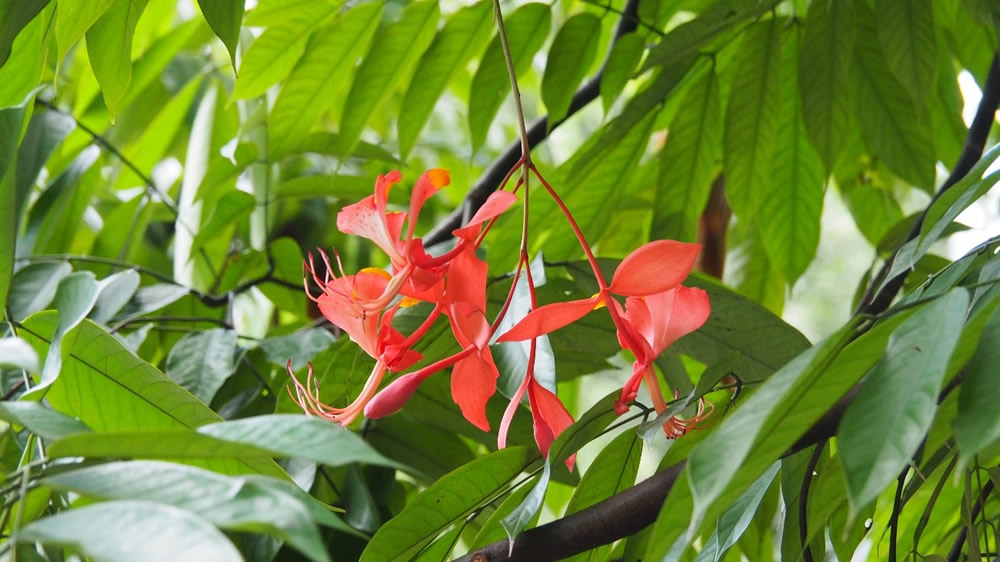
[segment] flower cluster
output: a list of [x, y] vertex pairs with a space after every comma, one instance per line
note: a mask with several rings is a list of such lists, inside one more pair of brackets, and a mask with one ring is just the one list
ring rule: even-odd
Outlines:
[[[561, 199], [530, 162], [522, 169], [532, 171], [565, 214], [591, 264], [599, 289], [592, 298], [537, 306], [527, 252], [523, 245], [507, 300], [492, 324], [486, 317], [487, 264], [476, 255], [476, 249], [495, 220], [517, 200], [516, 192], [527, 178], [524, 174], [512, 191], [496, 190], [467, 224], [453, 232], [457, 244], [440, 256], [431, 256], [413, 230], [425, 200], [450, 182], [447, 170], [428, 170], [414, 185], [408, 211], [388, 211], [388, 191], [402, 179], [397, 171], [378, 177], [373, 195], [343, 209], [336, 218], [339, 231], [367, 238], [383, 250], [390, 260], [390, 271], [369, 267], [347, 276], [336, 253], [337, 275], [329, 257], [320, 251], [326, 272], [321, 278], [311, 253], [307, 261], [306, 292], [323, 314], [377, 361], [360, 395], [344, 408], [322, 403], [311, 365], [305, 383], [300, 382], [288, 366], [294, 387], [293, 398], [306, 412], [346, 425], [363, 413], [371, 419], [397, 412], [428, 377], [451, 367], [451, 393], [467, 421], [487, 432], [490, 428], [485, 405], [495, 392], [498, 373], [489, 345], [506, 313], [521, 275], [526, 276], [533, 310], [498, 338], [498, 342], [530, 341], [527, 371], [501, 420], [497, 446], [504, 447], [510, 422], [526, 394], [533, 419], [535, 440], [541, 452], [546, 455], [552, 441], [574, 421], [558, 397], [534, 378], [536, 338], [576, 321], [595, 309], [606, 308], [614, 322], [621, 347], [634, 355], [633, 374], [624, 385], [615, 407], [617, 414], [624, 413], [644, 382], [659, 413], [667, 408], [653, 365], [655, 358], [680, 337], [699, 328], [709, 316], [710, 306], [706, 292], [681, 285], [693, 267], [701, 246], [661, 239], [639, 247], [622, 261], [607, 284], [584, 237]], [[405, 372], [424, 357], [412, 348], [443, 313], [461, 350], [413, 372]], [[433, 304], [431, 312], [411, 334], [403, 335], [391, 323], [399, 309], [422, 302]], [[688, 419], [672, 418], [663, 425], [667, 437], [675, 438], [701, 426], [711, 413], [701, 401], [696, 415]], [[316, 297], [308, 291], [310, 278], [322, 289]], [[380, 390], [387, 373], [403, 373]]]

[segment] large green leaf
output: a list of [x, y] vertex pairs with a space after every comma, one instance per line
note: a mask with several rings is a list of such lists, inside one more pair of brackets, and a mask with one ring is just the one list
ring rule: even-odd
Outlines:
[[[0, 109], [0, 226], [0, 253], [0, 307], [5, 307], [13, 276], [17, 231], [16, 227], [18, 214], [16, 191], [13, 187], [16, 169], [16, 156], [24, 119], [25, 111], [23, 107]], [[6, 308], [3, 314], [6, 316]]]
[[745, 220], [752, 221], [771, 181], [774, 144], [780, 117], [781, 97], [781, 23], [776, 17], [760, 22], [748, 29], [741, 41], [726, 111], [723, 141], [726, 178], [726, 197], [735, 214]]
[[[297, 145], [330, 106], [334, 93], [345, 86], [344, 76], [348, 74], [356, 61], [372, 39], [382, 14], [382, 7], [380, 3], [361, 4], [350, 10], [332, 24], [317, 30], [309, 40], [305, 48], [305, 53], [283, 85], [280, 93], [271, 111], [270, 122], [268, 129], [270, 157], [274, 158], [287, 152]], [[338, 145], [344, 141], [338, 136]]]
[[471, 58], [480, 54], [492, 27], [492, 4], [488, 2], [478, 2], [461, 9], [450, 17], [421, 58], [404, 95], [397, 123], [400, 155], [403, 159], [409, 154], [421, 130], [432, 113], [436, 102], [445, 90], [452, 78]]
[[[853, 76], [858, 101], [856, 105], [858, 118], [866, 139], [874, 154], [884, 159], [885, 163], [896, 175], [914, 185], [928, 189], [932, 187], [935, 179], [935, 162], [934, 147], [926, 120], [922, 118], [913, 100], [892, 74], [885, 70], [891, 64], [885, 57], [879, 44], [873, 14], [867, 8], [859, 10], [859, 29], [854, 49], [855, 72]], [[858, 2], [859, 8], [866, 5]]]
[[233, 99], [246, 99], [261, 95], [270, 87], [286, 77], [303, 53], [311, 32], [323, 24], [338, 8], [341, 0], [319, 0], [312, 2], [301, 2], [291, 9], [287, 18], [274, 26], [269, 27], [251, 43], [242, 57], [235, 86], [232, 95]]
[[4, 66], [13, 49], [13, 44], [20, 33], [50, 1], [48, 0], [4, 0], [0, 5], [0, 67]]
[[632, 76], [645, 50], [645, 41], [639, 33], [630, 32], [618, 37], [609, 53], [600, 82], [600, 92], [605, 114], [610, 110], [611, 106], [621, 93]]
[[941, 297], [913, 315], [894, 332], [885, 356], [871, 373], [846, 411], [837, 433], [839, 455], [843, 463], [852, 511], [856, 512], [875, 498], [896, 476], [907, 463], [920, 445], [933, 419], [937, 397], [947, 365], [958, 340], [969, 302], [969, 293], [964, 289], [958, 288]]
[[718, 562], [737, 541], [747, 529], [763, 498], [782, 464], [776, 462], [720, 517], [717, 528], [709, 538], [697, 557], [695, 562]]
[[915, 101], [918, 107], [922, 107], [927, 96], [932, 93], [938, 66], [937, 61], [937, 36], [935, 29], [933, 0], [879, 0], [875, 4], [879, 41], [888, 63], [887, 67], [906, 88]]
[[[33, 115], [24, 133], [24, 137], [18, 150], [16, 167], [14, 171], [14, 189], [16, 196], [14, 208], [15, 216], [18, 218], [46, 162], [56, 149], [76, 127], [72, 117], [56, 111], [42, 111]], [[11, 134], [20, 135], [20, 123], [16, 123], [16, 129], [12, 127]]]
[[138, 559], [153, 560], [211, 560], [220, 562], [241, 561], [242, 557], [225, 536], [207, 521], [179, 508], [147, 501], [127, 500], [108, 502], [67, 511], [34, 522], [21, 529], [18, 535], [20, 539], [58, 546], [67, 546], [88, 557], [115, 562], [125, 562]]
[[[84, 320], [78, 327], [67, 358], [57, 379], [48, 390], [45, 399], [58, 411], [77, 418], [97, 432], [135, 432], [188, 429], [221, 420], [218, 415], [155, 368], [132, 353], [117, 339], [89, 320]], [[46, 352], [57, 323], [57, 314], [43, 311], [25, 321], [21, 336], [41, 353]], [[285, 478], [283, 471], [271, 461], [254, 460], [224, 460], [208, 462], [201, 465], [223, 473], [239, 473], [256, 472]]]
[[996, 406], [1000, 397], [1000, 386], [995, 383], [993, 370], [1000, 354], [1000, 313], [994, 312], [990, 317], [975, 354], [968, 364], [966, 370], [966, 378], [960, 389], [958, 415], [954, 422], [954, 432], [962, 460], [966, 462], [982, 449], [1000, 438], [1000, 410]]
[[528, 467], [538, 456], [524, 447], [512, 447], [486, 455], [450, 473], [436, 482], [407, 504], [401, 512], [382, 526], [372, 538], [361, 557], [362, 561], [384, 561], [409, 560], [441, 533], [453, 524], [459, 522], [475, 509], [507, 488], [513, 479]]
[[19, 270], [14, 276], [11, 283], [7, 304], [10, 310], [11, 319], [21, 321], [31, 315], [48, 307], [54, 298], [60, 282], [72, 272], [72, 266], [66, 262], [42, 262], [29, 265]]
[[237, 347], [237, 334], [232, 330], [217, 328], [201, 332], [190, 332], [174, 345], [167, 357], [165, 371], [169, 377], [196, 396], [204, 403], [210, 403], [216, 392], [235, 370], [235, 363]]
[[793, 285], [815, 256], [820, 236], [820, 220], [822, 212], [824, 171], [822, 161], [808, 141], [801, 117], [801, 101], [797, 73], [799, 34], [798, 29], [793, 27], [790, 39], [785, 45], [781, 114], [776, 138], [772, 176], [764, 192], [759, 214], [761, 239], [767, 253], [789, 284]]
[[536, 520], [542, 506], [549, 483], [551, 472], [550, 464], [547, 460], [543, 465], [541, 474], [538, 479], [531, 487], [520, 503], [508, 514], [501, 521], [501, 525], [504, 529], [512, 545], [520, 534], [529, 524]]
[[663, 238], [694, 242], [697, 236], [698, 221], [709, 197], [713, 173], [716, 169], [721, 152], [722, 121], [718, 79], [714, 69], [710, 69], [691, 86], [681, 103], [682, 110], [678, 111], [671, 123], [667, 142], [660, 154], [659, 184], [655, 192], [650, 238]]
[[855, 30], [853, 1], [829, 2], [810, 2], [798, 68], [802, 100], [802, 113], [805, 126], [809, 137], [824, 163], [827, 171], [831, 171], [847, 137], [851, 119], [851, 100], [850, 77]]
[[[0, 402], [0, 418], [10, 423], [22, 425], [29, 431], [46, 440], [53, 441], [72, 434], [91, 432], [90, 428], [78, 420], [60, 413], [37, 402], [27, 401], [11, 401], [9, 402]], [[9, 341], [5, 339], [0, 341]]]
[[587, 12], [573, 15], [564, 23], [555, 36], [549, 50], [544, 74], [541, 86], [541, 95], [547, 109], [550, 124], [560, 121], [567, 114], [572, 99], [577, 87], [585, 76], [596, 56], [602, 28], [601, 21], [597, 16]]
[[115, 0], [79, 0], [74, 2], [62, 2], [58, 4], [55, 25], [55, 36], [58, 52], [58, 61], [61, 62], [70, 48], [83, 37], [84, 33], [107, 11]]
[[241, 25], [243, 17], [245, 0], [197, 0], [204, 16], [209, 25], [226, 47], [230, 55], [232, 64], [235, 70], [236, 51], [239, 39]]
[[116, 0], [86, 33], [87, 39], [86, 43], [92, 69], [99, 83], [105, 103], [113, 119], [117, 113], [129, 87], [132, 76], [132, 62], [131, 58], [133, 37], [137, 23], [149, 0]]
[[434, 37], [439, 17], [438, 2], [430, 0], [410, 3], [403, 11], [398, 20], [386, 26], [380, 34], [380, 40], [374, 43], [361, 65], [351, 84], [351, 88], [346, 100], [340, 126], [340, 152], [346, 155], [355, 147], [366, 124], [371, 116], [392, 93], [402, 77], [407, 75], [419, 59]]
[[[135, 461], [131, 462], [115, 462], [81, 469], [45, 478], [44, 484], [57, 490], [71, 492], [106, 500], [143, 500], [173, 506], [195, 514], [222, 529], [267, 533], [287, 542], [314, 560], [329, 560], [317, 528], [306, 506], [297, 498], [273, 486], [266, 485], [264, 480], [250, 481], [243, 477], [224, 476], [203, 469], [160, 461]], [[342, 530], [348, 527], [341, 523]]]
[[[503, 101], [511, 90], [507, 68], [498, 34], [492, 41], [483, 55], [471, 84], [469, 95], [468, 119], [473, 149], [478, 149], [485, 141], [488, 129]], [[545, 42], [551, 26], [551, 9], [548, 5], [540, 3], [529, 3], [520, 7], [511, 14], [503, 17], [515, 73], [520, 78], [530, 67], [532, 58]]]
[[[21, 1], [17, 0], [6, 0], [0, 7], [0, 84], [4, 84], [0, 91], [0, 109], [23, 105], [38, 85], [42, 75], [48, 51], [45, 47], [54, 11], [55, 4], [36, 0]], [[21, 17], [26, 17], [34, 8], [47, 5], [43, 10], [21, 29], [22, 22]], [[14, 10], [13, 17], [8, 18], [5, 10]], [[13, 48], [7, 43], [8, 39], [14, 41]]]

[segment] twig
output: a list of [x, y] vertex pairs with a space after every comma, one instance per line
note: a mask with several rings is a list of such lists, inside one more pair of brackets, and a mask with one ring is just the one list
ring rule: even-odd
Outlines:
[[[481, 207], [492, 192], [496, 190], [509, 170], [518, 163], [522, 153], [522, 140], [518, 139], [510, 144], [488, 167], [468, 192], [463, 202], [457, 208], [430, 231], [424, 239], [427, 246], [443, 242], [451, 238], [453, 230], [459, 227]], [[601, 79], [605, 71], [607, 63], [607, 57], [603, 66], [594, 76], [578, 89], [572, 100], [566, 116], [550, 125], [547, 115], [537, 119], [526, 128], [525, 134], [529, 150], [546, 139], [548, 134], [589, 103], [598, 97]], [[621, 36], [634, 31], [637, 27], [638, 0], [629, 0], [622, 10], [622, 15], [615, 30], [609, 51]]]
[[[957, 562], [962, 552], [962, 547], [966, 541], [968, 529], [964, 524], [959, 531], [947, 557], [948, 562]], [[991, 478], [982, 489], [980, 494], [970, 513], [970, 524], [975, 524], [975, 520], [978, 516], [987, 498], [993, 489], [993, 482]]]
[[906, 238], [884, 263], [879, 271], [873, 278], [855, 313], [860, 314], [876, 314], [886, 310], [902, 287], [909, 271], [905, 271], [889, 281], [881, 291], [875, 292], [888, 275], [903, 245], [919, 236], [924, 220], [933, 203], [965, 176], [982, 156], [997, 109], [1000, 105], [1000, 54], [996, 54], [993, 59], [977, 112], [968, 131], [962, 152], [951, 173], [924, 210], [914, 222]]

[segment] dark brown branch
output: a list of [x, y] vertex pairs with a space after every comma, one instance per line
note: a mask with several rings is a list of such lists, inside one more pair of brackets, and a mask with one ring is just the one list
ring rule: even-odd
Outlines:
[[919, 235], [928, 211], [933, 203], [965, 176], [982, 156], [995, 115], [1000, 103], [1000, 54], [996, 54], [989, 71], [978, 109], [967, 134], [963, 149], [951, 173], [936, 193], [924, 211], [914, 222], [904, 242], [900, 244], [874, 277], [859, 305], [858, 314], [877, 314], [886, 310], [902, 287], [909, 271], [904, 271], [888, 282], [881, 291], [874, 293], [888, 275], [901, 247]]
[[[957, 562], [961, 556], [962, 548], [966, 541], [968, 529], [967, 525], [963, 525], [960, 530], [949, 552], [947, 559], [950, 562]], [[982, 489], [978, 499], [972, 508], [970, 515], [970, 524], [974, 524], [987, 498], [994, 488], [992, 478]]]
[[[521, 139], [516, 139], [489, 166], [467, 193], [463, 202], [424, 237], [424, 243], [428, 246], [446, 241], [452, 237], [452, 231], [461, 226], [484, 204], [489, 195], [497, 189], [509, 170], [516, 165], [521, 156]], [[548, 116], [544, 116], [532, 122], [527, 131], [528, 147], [533, 148], [545, 140], [549, 133], [589, 103], [599, 96], [600, 83], [607, 64], [607, 57], [604, 64], [594, 76], [578, 89], [573, 98], [566, 116], [549, 126]], [[623, 9], [612, 39], [609, 51], [621, 36], [634, 31], [637, 27], [638, 15], [638, 0], [629, 0]]]

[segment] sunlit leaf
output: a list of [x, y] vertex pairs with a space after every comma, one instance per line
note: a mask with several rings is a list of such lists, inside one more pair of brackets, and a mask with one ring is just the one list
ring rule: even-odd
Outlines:
[[132, 46], [136, 25], [149, 0], [116, 0], [86, 33], [87, 39], [86, 43], [91, 65], [101, 87], [101, 92], [112, 118], [117, 114], [122, 100], [125, 96], [132, 78]]
[[933, 90], [937, 68], [937, 50], [933, 4], [933, 0], [881, 0], [875, 3], [878, 32], [878, 38], [888, 63], [888, 68], [902, 83], [916, 102], [917, 106], [923, 106], [923, 101]]
[[169, 377], [199, 398], [202, 402], [209, 403], [214, 395], [235, 369], [234, 363], [237, 346], [237, 334], [231, 330], [219, 328], [200, 332], [192, 332], [186, 335], [172, 348], [166, 362], [166, 373]]
[[198, 0], [199, 6], [206, 20], [216, 34], [226, 47], [230, 55], [234, 70], [236, 65], [236, 50], [239, 38], [244, 9], [245, 0]]
[[27, 401], [11, 401], [9, 402], [0, 402], [0, 418], [10, 423], [24, 426], [29, 431], [49, 441], [53, 441], [73, 434], [91, 432], [90, 428], [78, 420], [60, 413], [37, 402]]
[[609, 111], [610, 107], [619, 96], [631, 77], [639, 62], [645, 49], [645, 43], [641, 35], [637, 33], [627, 33], [617, 39], [609, 54], [601, 80], [600, 87], [600, 92], [605, 113]]
[[578, 86], [586, 74], [596, 54], [601, 32], [601, 20], [591, 13], [580, 13], [568, 18], [556, 34], [549, 51], [541, 87], [542, 98], [549, 112], [549, 123], [560, 121], [567, 113], [573, 96]]

